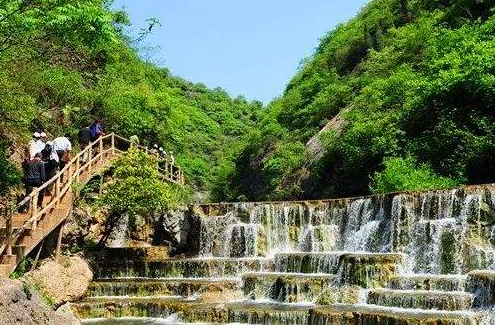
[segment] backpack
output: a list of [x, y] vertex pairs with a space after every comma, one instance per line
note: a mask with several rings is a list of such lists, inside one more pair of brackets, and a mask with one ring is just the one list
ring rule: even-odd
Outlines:
[[42, 156], [43, 160], [50, 160], [50, 157], [53, 149], [51, 145], [47, 143], [46, 145], [45, 143], [45, 147], [42, 151]]

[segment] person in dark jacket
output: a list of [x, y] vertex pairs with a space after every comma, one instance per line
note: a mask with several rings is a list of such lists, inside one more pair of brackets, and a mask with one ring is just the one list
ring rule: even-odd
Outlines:
[[92, 141], [96, 141], [99, 137], [104, 135], [103, 129], [102, 125], [100, 121], [96, 119], [90, 127], [91, 137], [92, 137]]
[[[25, 177], [25, 183], [26, 197], [32, 192], [35, 187], [41, 187], [46, 180], [45, 168], [45, 164], [42, 160], [42, 153], [36, 153], [33, 159], [29, 161], [25, 161], [24, 165], [23, 165]], [[39, 196], [38, 203], [38, 207], [42, 207], [42, 203], [44, 195], [44, 191], [40, 191]]]
[[[83, 150], [88, 146], [90, 145], [92, 138], [92, 133], [90, 127], [84, 127], [79, 131], [78, 136], [78, 140], [80, 147], [81, 150]], [[88, 159], [88, 153], [86, 152], [81, 156], [81, 160], [84, 164]]]
[[[59, 161], [57, 153], [53, 149], [53, 145], [51, 141], [47, 141], [45, 147], [46, 148], [41, 151], [42, 159], [45, 164], [45, 171], [46, 181], [50, 180], [51, 178], [55, 176], [56, 172], [58, 169]], [[52, 186], [51, 184], [47, 189], [45, 193], [47, 196], [51, 196]]]

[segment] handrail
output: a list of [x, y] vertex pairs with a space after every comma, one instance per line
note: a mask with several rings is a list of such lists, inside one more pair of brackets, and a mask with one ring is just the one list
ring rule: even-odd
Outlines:
[[[62, 199], [70, 189], [74, 181], [78, 182], [82, 172], [87, 170], [91, 175], [93, 165], [98, 162], [102, 161], [104, 156], [110, 153], [123, 152], [116, 145], [115, 141], [116, 139], [126, 142], [132, 146], [137, 145], [139, 149], [149, 152], [148, 148], [133, 143], [129, 140], [113, 133], [100, 137], [87, 146], [67, 163], [59, 172], [41, 186], [36, 188], [17, 205], [16, 212], [29, 203], [29, 211], [30, 217], [25, 221], [21, 227], [12, 230], [12, 220], [7, 217], [7, 231], [5, 241], [0, 247], [0, 255], [6, 251], [10, 255], [12, 252], [12, 246], [20, 237], [25, 230], [32, 226], [32, 229], [36, 229], [38, 221], [51, 209], [60, 203]], [[184, 184], [184, 176], [181, 168], [165, 159], [159, 157], [159, 161], [165, 162], [165, 171], [159, 167], [159, 170], [164, 172], [164, 179], [182, 185]], [[38, 211], [39, 192], [51, 187], [55, 187], [55, 194], [51, 196], [50, 201]], [[104, 141], [110, 139], [110, 144], [105, 147]], [[97, 146], [97, 154], [94, 156], [93, 148]], [[81, 164], [81, 159], [86, 156], [87, 159]]]

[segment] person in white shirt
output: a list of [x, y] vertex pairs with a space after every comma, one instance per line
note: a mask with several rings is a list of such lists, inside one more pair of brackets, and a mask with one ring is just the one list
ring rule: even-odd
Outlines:
[[41, 132], [40, 134], [39, 132], [39, 138], [35, 143], [35, 154], [40, 153], [45, 149], [46, 143], [46, 136], [47, 136], [45, 132]]
[[70, 159], [70, 153], [72, 150], [72, 146], [70, 140], [69, 140], [67, 135], [65, 136], [56, 138], [52, 141], [53, 149], [57, 154], [59, 159], [59, 163], [60, 169], [63, 169], [67, 163]]
[[29, 141], [29, 160], [33, 160], [37, 150], [37, 143], [39, 139], [40, 141], [40, 133], [36, 132], [34, 132], [32, 136], [34, 137]]

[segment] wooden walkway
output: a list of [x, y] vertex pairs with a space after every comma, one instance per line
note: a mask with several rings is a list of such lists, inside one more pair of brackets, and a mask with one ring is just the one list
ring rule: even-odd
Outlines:
[[[108, 135], [101, 137], [78, 154], [60, 171], [51, 179], [39, 188], [35, 188], [33, 192], [18, 204], [15, 211], [20, 211], [23, 206], [27, 207], [27, 211], [22, 213], [16, 212], [6, 218], [0, 226], [0, 276], [9, 276], [23, 259], [46, 237], [58, 227], [61, 227], [66, 219], [71, 213], [77, 193], [74, 191], [74, 187], [80, 187], [85, 185], [95, 176], [102, 172], [106, 167], [110, 166], [115, 158], [132, 146], [137, 146], [126, 139], [113, 133]], [[185, 184], [182, 170], [167, 158], [159, 158], [159, 168], [163, 176], [164, 181], [172, 182], [181, 185]], [[51, 188], [51, 196], [40, 197], [39, 192]], [[60, 246], [61, 230], [59, 234], [57, 250]], [[139, 146], [139, 148], [148, 152], [147, 148]], [[38, 200], [44, 200], [39, 207]]]

